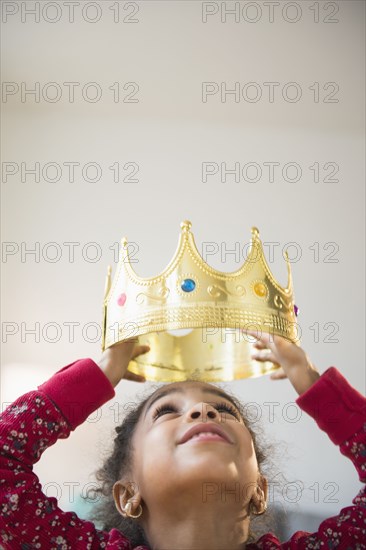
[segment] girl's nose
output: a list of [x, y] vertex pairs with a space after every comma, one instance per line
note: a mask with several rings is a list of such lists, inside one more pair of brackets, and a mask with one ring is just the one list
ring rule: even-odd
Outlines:
[[219, 418], [219, 414], [217, 410], [213, 406], [208, 403], [200, 402], [191, 407], [187, 413], [189, 418], [193, 419], [202, 418], [202, 421], [204, 421], [208, 418], [211, 419], [215, 419]]

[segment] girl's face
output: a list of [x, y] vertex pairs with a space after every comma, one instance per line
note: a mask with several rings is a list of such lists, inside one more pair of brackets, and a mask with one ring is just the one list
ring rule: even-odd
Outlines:
[[[207, 383], [189, 381], [170, 384], [159, 389], [150, 397], [145, 405], [133, 436], [132, 479], [147, 508], [169, 502], [178, 496], [180, 504], [184, 511], [184, 501], [192, 502], [192, 497], [199, 498], [201, 502], [208, 502], [212, 499], [236, 499], [247, 502], [255, 489], [259, 474], [252, 438], [237, 409], [220, 389]], [[209, 428], [216, 435], [198, 435]]]

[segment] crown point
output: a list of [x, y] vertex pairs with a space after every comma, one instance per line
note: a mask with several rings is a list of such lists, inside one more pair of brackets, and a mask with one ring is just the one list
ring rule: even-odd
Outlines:
[[188, 220], [183, 220], [185, 221], [181, 222], [180, 226], [183, 232], [187, 232], [191, 229], [192, 225], [192, 223]]
[[254, 237], [258, 237], [259, 235], [259, 231], [257, 227], [253, 226], [251, 229], [252, 234]]

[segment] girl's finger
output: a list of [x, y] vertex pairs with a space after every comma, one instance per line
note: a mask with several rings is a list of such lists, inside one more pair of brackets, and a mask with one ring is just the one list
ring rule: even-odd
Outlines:
[[133, 351], [132, 356], [131, 358], [133, 359], [140, 355], [149, 351], [150, 351], [150, 346], [148, 345], [137, 345]]
[[271, 373], [270, 378], [272, 380], [280, 380], [285, 379], [287, 378], [286, 374], [276, 373]]
[[259, 341], [257, 341], [252, 345], [257, 349], [265, 349], [266, 347], [266, 346], [263, 342]]
[[271, 334], [261, 331], [252, 331], [244, 329], [243, 328], [243, 333], [245, 333], [249, 335], [254, 337], [257, 341], [255, 342], [260, 344], [265, 347], [269, 347], [274, 344], [273, 334], [272, 336]]
[[125, 374], [124, 378], [131, 381], [140, 382], [145, 382], [146, 380], [146, 378], [142, 375], [138, 375], [127, 370]]
[[258, 341], [260, 337], [260, 333], [256, 331], [246, 330], [248, 329], [242, 329], [243, 334], [248, 334], [246, 335], [252, 336]]
[[278, 364], [277, 359], [273, 353], [269, 349], [265, 348], [266, 349], [261, 349], [256, 352], [252, 352], [252, 358], [258, 361], [264, 362], [269, 361]]
[[125, 346], [129, 344], [137, 344], [139, 340], [138, 339], [137, 337], [131, 337], [119, 342], [113, 345], [125, 345]]

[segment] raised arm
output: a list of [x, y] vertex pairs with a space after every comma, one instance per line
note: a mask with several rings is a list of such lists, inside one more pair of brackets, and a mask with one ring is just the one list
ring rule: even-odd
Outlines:
[[[32, 548], [52, 550], [115, 548], [121, 549], [130, 547], [129, 541], [117, 530], [113, 530], [109, 533], [96, 529], [92, 522], [82, 520], [73, 512], [65, 512], [60, 509], [55, 498], [46, 496], [42, 491], [42, 487], [32, 468], [47, 448], [54, 444], [57, 440], [66, 438], [94, 411], [115, 395], [114, 387], [120, 379], [133, 377], [132, 373], [126, 373], [130, 359], [147, 350], [129, 343], [116, 345], [114, 349], [106, 350], [97, 364], [91, 359], [81, 359], [62, 368], [36, 390], [28, 392], [17, 399], [0, 415], [0, 550], [14, 550]], [[111, 363], [115, 361], [113, 370]]]
[[[366, 399], [356, 390], [349, 383], [335, 367], [330, 367], [324, 372], [316, 383], [296, 400], [298, 406], [313, 417], [320, 429], [326, 432], [332, 442], [339, 446], [340, 452], [352, 461], [356, 469], [360, 481], [366, 484]], [[298, 531], [282, 546], [285, 550], [317, 548], [333, 548], [359, 550], [366, 550], [366, 485], [364, 485], [352, 501], [352, 505], [342, 508], [338, 515], [324, 520], [319, 526], [317, 532], [311, 534]]]
[[[355, 467], [360, 481], [366, 484], [366, 398], [350, 385], [344, 376], [334, 367], [329, 367], [321, 376], [303, 350], [279, 337], [271, 338], [266, 334], [258, 338], [256, 359], [261, 360], [270, 360], [281, 365], [281, 369], [270, 377], [274, 379], [288, 378], [299, 395], [296, 401], [297, 405], [314, 419], [320, 429], [325, 432], [334, 444], [339, 446], [340, 452], [351, 460]], [[298, 531], [286, 542], [279, 546], [271, 539], [271, 535], [263, 535], [254, 548], [282, 548], [286, 550], [295, 550], [322, 548], [337, 548], [347, 550], [366, 550], [366, 486], [364, 485], [348, 507], [343, 508], [338, 515], [324, 520], [320, 525], [317, 532], [313, 533]]]

